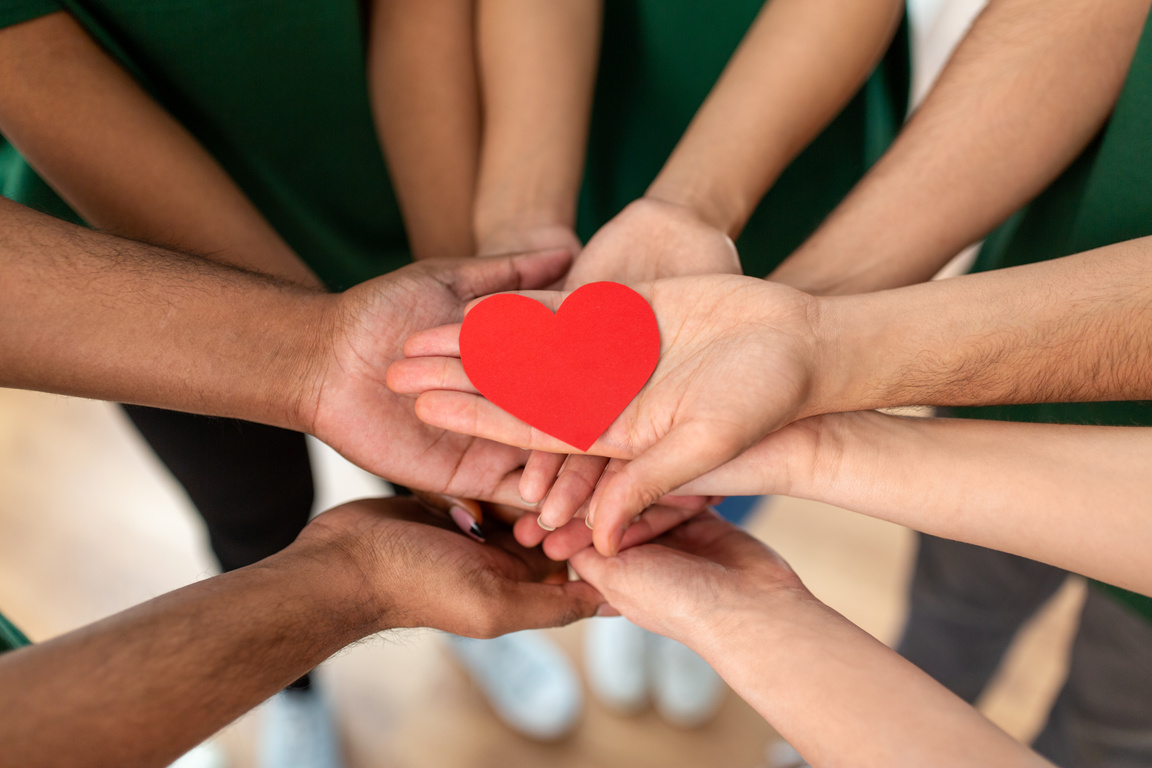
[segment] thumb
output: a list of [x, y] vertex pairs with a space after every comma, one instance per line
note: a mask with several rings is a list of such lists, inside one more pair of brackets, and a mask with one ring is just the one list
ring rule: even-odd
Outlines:
[[746, 447], [741, 425], [718, 422], [689, 421], [675, 427], [664, 437], [617, 472], [605, 478], [590, 504], [589, 516], [593, 519], [595, 547], [603, 554], [613, 556], [619, 552], [622, 539], [630, 522], [660, 498], [740, 454]]
[[581, 619], [593, 616], [605, 600], [591, 584], [580, 581], [567, 581], [561, 584], [552, 584], [529, 582], [516, 582], [509, 585], [502, 597], [502, 608], [497, 626], [491, 627], [484, 634], [493, 636], [520, 630], [564, 626]]
[[450, 286], [459, 299], [466, 301], [495, 292], [543, 288], [553, 283], [565, 274], [571, 262], [571, 254], [565, 249], [553, 249], [534, 253], [495, 257], [475, 257], [443, 265], [437, 277]]

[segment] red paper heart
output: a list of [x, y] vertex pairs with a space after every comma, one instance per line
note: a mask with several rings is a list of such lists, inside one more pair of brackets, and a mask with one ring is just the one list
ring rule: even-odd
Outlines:
[[600, 282], [583, 286], [570, 295], [555, 314], [538, 301], [511, 293], [485, 298], [466, 315], [459, 338], [463, 368], [474, 386], [490, 401], [534, 427], [586, 452], [647, 382], [657, 364], [660, 351], [659, 333], [655, 315], [644, 298], [623, 284]]

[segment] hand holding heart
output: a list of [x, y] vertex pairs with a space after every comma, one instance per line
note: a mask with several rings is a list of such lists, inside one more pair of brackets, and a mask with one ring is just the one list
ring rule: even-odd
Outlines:
[[[632, 460], [602, 477], [588, 506], [596, 547], [605, 554], [616, 554], [628, 523], [653, 502], [691, 480], [731, 460], [771, 432], [805, 414], [813, 383], [812, 299], [798, 290], [752, 278], [724, 274], [663, 280], [636, 287], [651, 306], [658, 321], [661, 351], [651, 378], [601, 436], [587, 448], [589, 453]], [[416, 414], [430, 425], [539, 451], [571, 452], [571, 446], [531, 426], [480, 396], [459, 361], [459, 324], [414, 334], [405, 345], [406, 358], [390, 366], [386, 382], [397, 393], [418, 394]], [[569, 294], [554, 292], [525, 293], [555, 312]], [[541, 364], [547, 364], [549, 349], [538, 350]], [[558, 413], [571, 408], [571, 403], [555, 402]], [[513, 382], [521, 372], [507, 370]]]

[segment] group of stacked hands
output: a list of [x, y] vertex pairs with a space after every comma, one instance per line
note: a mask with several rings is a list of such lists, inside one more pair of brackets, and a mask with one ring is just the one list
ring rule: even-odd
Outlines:
[[[248, 420], [313, 434], [363, 468], [428, 496], [352, 502], [318, 516], [281, 554], [179, 590], [69, 634], [0, 657], [0, 712], [0, 764], [160, 764], [176, 756], [348, 644], [380, 630], [425, 626], [477, 638], [615, 613], [694, 648], [813, 765], [1045, 764], [956, 696], [820, 602], [772, 550], [705, 509], [716, 497], [772, 493], [819, 499], [933, 534], [1022, 555], [1146, 595], [1152, 594], [1145, 464], [1152, 455], [1151, 429], [896, 417], [874, 411], [890, 406], [1116, 401], [1146, 398], [1152, 382], [1150, 240], [1116, 237], [1085, 253], [936, 282], [924, 282], [959, 248], [981, 237], [1072, 165], [1099, 132], [1133, 77], [1152, 78], [1147, 45], [1136, 52], [1148, 3], [993, 4], [964, 43], [936, 90], [883, 159], [807, 243], [766, 280], [743, 276], [733, 240], [773, 178], [848, 98], [878, 56], [899, 18], [891, 3], [862, 3], [832, 12], [861, 18], [813, 27], [876, 38], [820, 76], [840, 82], [746, 187], [714, 195], [677, 195], [707, 167], [741, 167], [758, 131], [779, 136], [779, 119], [740, 99], [741, 88], [783, 48], [777, 36], [804, 15], [805, 3], [769, 3], [660, 178], [581, 249], [570, 228], [548, 221], [511, 235], [502, 219], [475, 217], [485, 258], [422, 261], [337, 293], [325, 293], [299, 261], [300, 275], [253, 260], [234, 266], [91, 231], [0, 200], [0, 384]], [[472, 299], [521, 290], [555, 310], [572, 289], [596, 280], [627, 282], [652, 306], [660, 332], [660, 355], [649, 381], [584, 454], [500, 410], [474, 389], [460, 361], [460, 324]], [[454, 249], [428, 221], [452, 206], [442, 178], [417, 176], [404, 142], [428, 139], [378, 117], [417, 255]], [[45, 55], [39, 33], [72, 42], [77, 22], [59, 13], [5, 30], [0, 67]], [[512, 525], [488, 524], [480, 543], [451, 525], [452, 500], [481, 500]], [[89, 220], [116, 231], [116, 216], [53, 170], [54, 155], [38, 167]], [[1, 128], [30, 157], [38, 156], [33, 113], [17, 118], [0, 105]], [[505, 203], [506, 186], [486, 185], [484, 168], [531, 147], [485, 143], [478, 189]], [[581, 154], [573, 150], [564, 182], [573, 218]], [[569, 58], [590, 82], [594, 56]], [[255, 211], [239, 197], [234, 232]], [[77, 43], [65, 53], [81, 58], [104, 55]], [[1107, 132], [1126, 129], [1118, 107]]]

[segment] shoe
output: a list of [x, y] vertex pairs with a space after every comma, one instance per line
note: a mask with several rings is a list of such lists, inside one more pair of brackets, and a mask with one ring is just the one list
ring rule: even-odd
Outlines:
[[617, 713], [625, 715], [637, 715], [647, 706], [649, 681], [647, 658], [650, 640], [654, 635], [621, 617], [591, 619], [585, 634], [585, 669], [589, 687], [598, 700]]
[[314, 681], [308, 690], [285, 689], [263, 704], [258, 765], [262, 768], [343, 768], [344, 764], [341, 754], [334, 713], [328, 698]]
[[664, 719], [674, 725], [685, 728], [694, 728], [704, 725], [716, 715], [722, 702], [726, 686], [720, 677], [703, 658], [687, 647], [673, 640], [654, 634], [649, 644], [650, 684], [655, 708]]
[[448, 635], [449, 645], [455, 656], [464, 666], [498, 717], [512, 730], [526, 737], [541, 741], [553, 741], [567, 735], [576, 725], [583, 707], [583, 698], [578, 678], [569, 659], [543, 634], [535, 631], [522, 631], [487, 640], [477, 640]]
[[227, 762], [223, 751], [214, 743], [207, 741], [194, 748], [170, 765], [169, 768], [226, 768]]
[[776, 741], [769, 744], [765, 749], [766, 768], [811, 768], [807, 761], [789, 744], [784, 741]]

